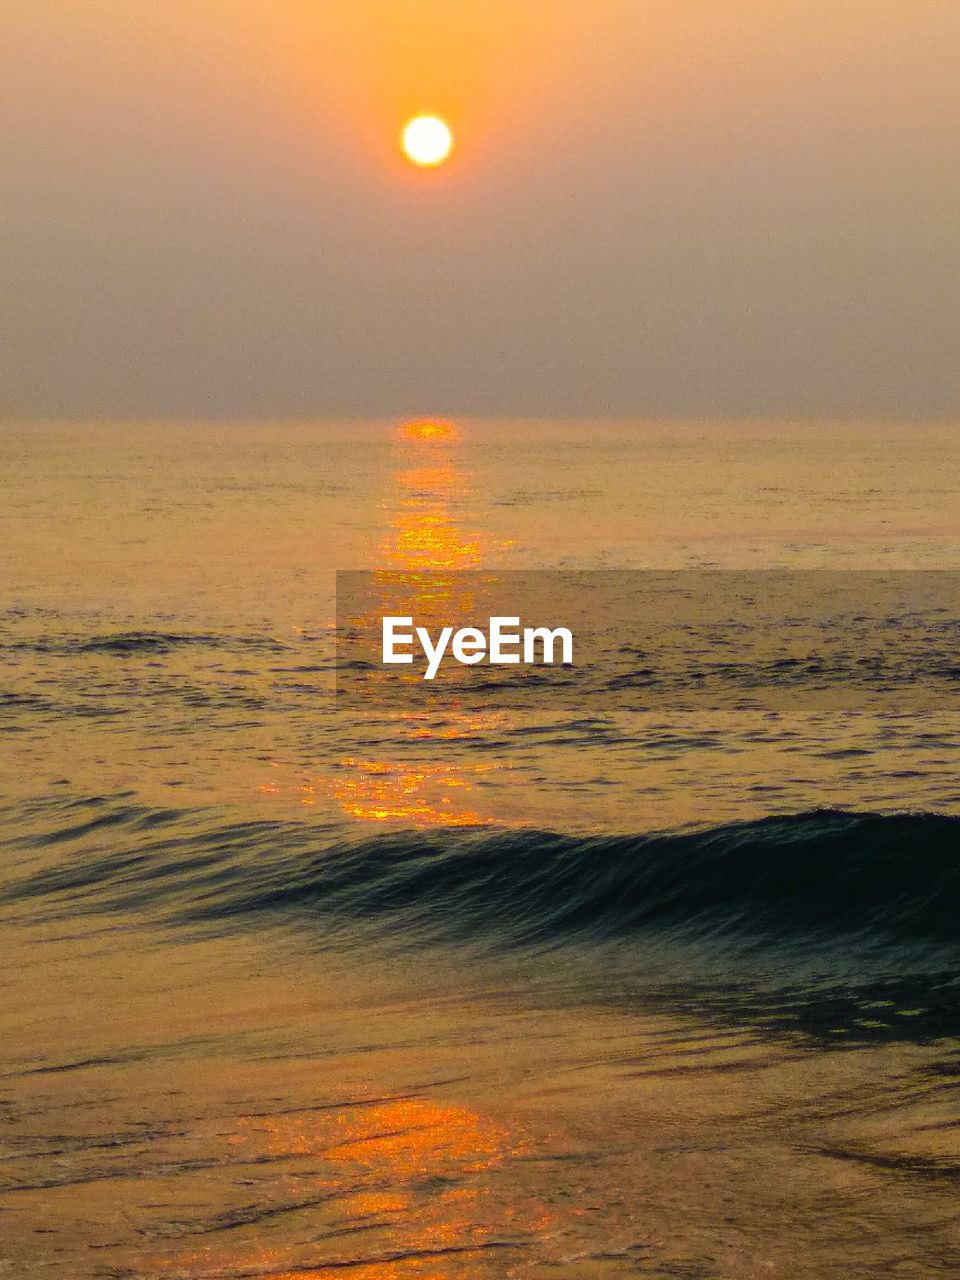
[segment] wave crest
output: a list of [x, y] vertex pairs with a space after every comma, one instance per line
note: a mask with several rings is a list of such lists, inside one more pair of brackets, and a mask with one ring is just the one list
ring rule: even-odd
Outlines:
[[406, 942], [468, 938], [509, 944], [585, 944], [655, 934], [695, 939], [828, 942], [851, 937], [877, 945], [920, 944], [960, 951], [960, 818], [931, 814], [876, 815], [825, 810], [671, 834], [576, 836], [529, 830], [392, 832], [362, 837], [308, 823], [256, 822], [217, 825], [208, 815], [101, 802], [99, 807], [17, 841], [21, 860], [0, 890], [0, 901], [43, 900], [48, 911], [66, 906], [158, 908], [180, 920], [234, 922], [252, 915], [277, 919], [321, 918], [327, 927], [377, 924], [401, 931]]

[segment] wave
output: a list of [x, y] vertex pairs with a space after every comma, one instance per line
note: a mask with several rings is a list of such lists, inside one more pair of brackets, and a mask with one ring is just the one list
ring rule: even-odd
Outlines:
[[502, 945], [587, 945], [649, 937], [748, 944], [864, 944], [870, 947], [933, 948], [952, 962], [960, 952], [960, 818], [927, 813], [883, 815], [825, 810], [675, 833], [581, 836], [530, 830], [384, 831], [372, 837], [309, 822], [219, 822], [203, 811], [149, 809], [116, 800], [60, 805], [58, 824], [41, 805], [13, 841], [0, 889], [0, 903], [31, 902], [36, 912], [152, 908], [177, 921], [239, 926], [245, 919], [315, 921], [328, 933], [371, 926], [388, 930], [409, 944], [445, 939]]
[[179, 647], [220, 649], [226, 652], [249, 651], [272, 654], [287, 652], [288, 646], [273, 637], [210, 633], [186, 633], [144, 630], [135, 630], [80, 637], [70, 636], [44, 636], [28, 639], [0, 640], [0, 648], [12, 651], [24, 651], [63, 657], [88, 654], [105, 654], [123, 657], [153, 657], [166, 656]]

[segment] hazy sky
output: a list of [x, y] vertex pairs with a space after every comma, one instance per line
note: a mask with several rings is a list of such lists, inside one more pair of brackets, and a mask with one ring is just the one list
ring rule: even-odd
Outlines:
[[[538, 414], [942, 416], [960, 413], [960, 12], [958, 0], [51, 0], [3, 0], [0, 10], [0, 415], [42, 417]], [[421, 109], [445, 114], [458, 137], [455, 158], [439, 171], [416, 171], [401, 160], [395, 143], [404, 118]]]

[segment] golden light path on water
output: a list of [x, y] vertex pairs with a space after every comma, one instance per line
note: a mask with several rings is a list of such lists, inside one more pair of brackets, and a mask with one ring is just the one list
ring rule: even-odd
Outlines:
[[[526, 1140], [475, 1109], [429, 1097], [386, 1098], [372, 1102], [333, 1108], [306, 1107], [291, 1114], [243, 1115], [227, 1140], [231, 1161], [278, 1162], [282, 1169], [272, 1193], [285, 1203], [322, 1210], [327, 1201], [337, 1208], [330, 1235], [343, 1238], [342, 1267], [332, 1260], [313, 1268], [299, 1264], [297, 1249], [263, 1246], [237, 1250], [225, 1266], [205, 1251], [182, 1251], [153, 1261], [166, 1275], [235, 1275], [237, 1266], [263, 1280], [454, 1280], [470, 1262], [499, 1249], [503, 1234], [534, 1234], [550, 1229], [553, 1216], [540, 1201], [508, 1207], [489, 1195], [486, 1179], [507, 1161], [526, 1154]], [[470, 497], [470, 477], [457, 463], [458, 430], [451, 422], [413, 420], [396, 427], [398, 463], [385, 504], [387, 529], [376, 551], [379, 565], [389, 572], [391, 610], [397, 606], [396, 572], [411, 574], [409, 609], [424, 618], [437, 617], [460, 589], [455, 574], [478, 567], [486, 549], [479, 534], [464, 528], [455, 510]], [[496, 727], [497, 713], [448, 711], [439, 723], [411, 709], [397, 714], [397, 739], [423, 747], [416, 760], [341, 758], [333, 771], [301, 785], [301, 801], [310, 806], [318, 794], [334, 798], [344, 814], [360, 823], [429, 827], [463, 827], [491, 823], [475, 798], [478, 778], [503, 767], [492, 762], [467, 767], [444, 760], [442, 744]], [[378, 1233], [377, 1260], [356, 1258], [350, 1240], [370, 1230]], [[422, 589], [422, 574], [430, 574], [430, 591]], [[425, 1198], [423, 1188], [432, 1184], [437, 1191]]]
[[[438, 619], [460, 589], [456, 574], [479, 567], [487, 550], [479, 533], [463, 528], [456, 511], [470, 496], [470, 475], [458, 464], [457, 449], [461, 437], [454, 423], [442, 420], [412, 420], [400, 424], [394, 431], [399, 464], [393, 476], [393, 489], [384, 504], [389, 525], [378, 549], [380, 566], [389, 572], [382, 612], [397, 610], [396, 573], [410, 574], [411, 595], [401, 609], [424, 619]], [[344, 813], [358, 821], [426, 826], [477, 826], [495, 821], [476, 801], [476, 781], [483, 775], [501, 770], [502, 766], [490, 763], [466, 766], [427, 756], [413, 764], [394, 760], [345, 757], [338, 761], [336, 773], [304, 786], [304, 796], [309, 803], [316, 789], [335, 799]], [[416, 689], [411, 687], [411, 708], [397, 713], [397, 737], [424, 743], [457, 740], [497, 726], [497, 713], [447, 711], [441, 724], [416, 711]], [[423, 590], [422, 574], [430, 574], [430, 591]], [[411, 671], [408, 678], [419, 685], [419, 676]]]
[[[289, 1253], [265, 1247], [235, 1260], [265, 1280], [407, 1280], [452, 1280], [445, 1254], [458, 1266], [498, 1246], [493, 1237], [505, 1229], [535, 1232], [547, 1229], [551, 1217], [538, 1202], [505, 1212], [484, 1204], [484, 1176], [525, 1151], [524, 1140], [473, 1109], [428, 1098], [400, 1098], [336, 1110], [305, 1109], [292, 1115], [246, 1116], [228, 1140], [235, 1156], [245, 1154], [252, 1163], [278, 1159], [288, 1165], [286, 1194], [294, 1202], [333, 1200], [339, 1209], [337, 1232], [347, 1237], [375, 1226], [383, 1230], [377, 1262], [352, 1259], [341, 1269], [329, 1262], [314, 1270], [295, 1267]], [[454, 574], [479, 567], [485, 550], [480, 534], [464, 528], [455, 510], [470, 497], [470, 477], [457, 463], [458, 430], [451, 422], [410, 420], [396, 427], [398, 463], [385, 505], [388, 526], [377, 550], [378, 563], [389, 572], [391, 610], [397, 607], [396, 572], [411, 574], [409, 608], [422, 617], [436, 617], [459, 587]], [[477, 779], [503, 766], [491, 763], [465, 767], [442, 759], [442, 745], [497, 725], [497, 714], [448, 712], [440, 724], [411, 709], [398, 714], [395, 731], [404, 744], [422, 744], [424, 755], [416, 760], [341, 758], [335, 770], [301, 786], [303, 804], [312, 804], [317, 794], [333, 797], [344, 814], [361, 823], [432, 827], [476, 826], [492, 822], [475, 798]], [[180, 1253], [157, 1263], [171, 1272], [210, 1264], [208, 1255]], [[323, 1171], [306, 1177], [301, 1161], [319, 1162]], [[422, 1187], [435, 1181], [439, 1192], [424, 1201]], [[430, 593], [421, 588], [423, 573], [430, 574]]]
[[[450, 1280], [446, 1254], [460, 1264], [496, 1246], [492, 1237], [504, 1224], [484, 1210], [485, 1178], [509, 1160], [527, 1154], [527, 1140], [472, 1109], [427, 1098], [378, 1098], [328, 1109], [304, 1108], [291, 1114], [240, 1117], [235, 1131], [226, 1137], [231, 1164], [281, 1162], [282, 1170], [273, 1191], [284, 1203], [321, 1210], [328, 1201], [336, 1206], [336, 1220], [325, 1234], [335, 1238], [378, 1230], [377, 1260], [355, 1259], [346, 1243], [339, 1252], [345, 1261], [299, 1266], [288, 1248], [254, 1247], [229, 1264], [263, 1280], [331, 1280], [344, 1275], [354, 1280]], [[211, 1255], [202, 1249], [156, 1259], [153, 1264], [174, 1275], [190, 1267], [210, 1276]], [[510, 1227], [533, 1231], [545, 1229], [550, 1216], [535, 1202], [518, 1211]], [[436, 1183], [437, 1193], [425, 1200], [421, 1191], [427, 1183]]]

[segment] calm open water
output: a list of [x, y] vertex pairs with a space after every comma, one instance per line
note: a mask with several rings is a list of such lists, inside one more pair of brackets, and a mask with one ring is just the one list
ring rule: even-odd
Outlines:
[[[639, 710], [604, 702], [588, 684], [579, 706], [518, 713], [496, 700], [440, 710], [415, 701], [348, 713], [334, 709], [334, 570], [628, 569], [913, 575], [960, 568], [960, 445], [954, 425], [435, 422], [0, 426], [0, 903], [5, 955], [0, 1004], [0, 1269], [14, 1276], [411, 1280], [505, 1277], [955, 1276], [960, 1270], [956, 1201], [960, 1164], [960, 778], [960, 602], [950, 595], [909, 623], [934, 695], [885, 707], [827, 695], [769, 712], [669, 701]], [[673, 643], [673, 676], [709, 661], [688, 634]], [[892, 665], [883, 680], [911, 693], [919, 665]], [[841, 655], [846, 664], [874, 662], [860, 638]]]

